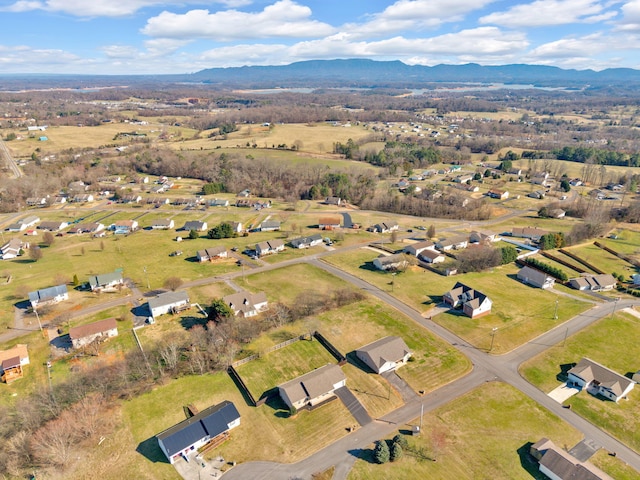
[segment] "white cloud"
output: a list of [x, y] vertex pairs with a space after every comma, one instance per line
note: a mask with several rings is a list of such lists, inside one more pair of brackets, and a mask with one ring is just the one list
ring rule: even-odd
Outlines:
[[0, 46], [0, 64], [4, 72], [28, 73], [33, 72], [59, 71], [59, 67], [67, 68], [67, 66], [75, 67], [77, 71], [83, 71], [81, 66], [91, 62], [67, 51], [56, 49], [37, 49], [22, 45], [20, 46]]
[[466, 14], [482, 8], [496, 0], [399, 0], [386, 8], [381, 12], [370, 16], [369, 20], [361, 24], [348, 24], [343, 28], [354, 34], [379, 36], [386, 34], [401, 32], [408, 29], [419, 30], [434, 28], [446, 23], [461, 21]]
[[621, 10], [623, 15], [621, 20], [619, 21], [618, 26], [619, 30], [632, 31], [640, 31], [640, 0], [632, 0], [622, 5]]
[[211, 13], [207, 10], [192, 10], [184, 14], [177, 14], [165, 11], [158, 15], [149, 19], [141, 32], [150, 36], [170, 38], [208, 38], [220, 41], [229, 41], [241, 39], [264, 38], [304, 38], [327, 35], [333, 32], [334, 28], [327, 24], [310, 19], [312, 12], [310, 8], [299, 4], [291, 0], [281, 0], [273, 4], [265, 7], [261, 12], [251, 13], [241, 12], [237, 10], [230, 10]]
[[[181, 1], [171, 0], [20, 0], [8, 6], [0, 8], [1, 11], [18, 12], [37, 10], [42, 10], [56, 12], [60, 12], [79, 17], [118, 17], [130, 15], [145, 7], [165, 5], [180, 5], [192, 3], [203, 3], [202, 0], [185, 0]], [[251, 4], [253, 0], [220, 0], [209, 3], [218, 3], [230, 7], [238, 7]]]
[[290, 58], [288, 52], [288, 46], [281, 44], [243, 44], [213, 49], [206, 51], [199, 55], [199, 61], [209, 65], [209, 68], [213, 64], [217, 67], [223, 67], [247, 65], [275, 65], [285, 63], [290, 63]]
[[510, 27], [536, 27], [550, 25], [559, 25], [584, 22], [591, 23], [599, 18], [611, 18], [617, 14], [613, 11], [607, 12], [604, 4], [597, 0], [537, 0], [531, 3], [517, 5], [504, 12], [495, 12], [480, 18], [480, 24], [492, 24]]
[[546, 43], [535, 48], [529, 52], [527, 56], [535, 61], [543, 59], [553, 59], [577, 57], [584, 58], [596, 55], [604, 51], [609, 50], [612, 46], [610, 41], [599, 33], [595, 33], [587, 36], [565, 38], [555, 41]]

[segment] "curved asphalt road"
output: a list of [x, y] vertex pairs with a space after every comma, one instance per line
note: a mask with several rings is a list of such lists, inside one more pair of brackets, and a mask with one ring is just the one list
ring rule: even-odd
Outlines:
[[492, 357], [435, 323], [422, 317], [420, 313], [383, 291], [361, 279], [323, 262], [314, 257], [306, 257], [308, 262], [368, 292], [382, 301], [392, 306], [463, 352], [473, 363], [473, 371], [465, 376], [420, 398], [410, 402], [385, 416], [357, 430], [301, 461], [294, 464], [281, 464], [273, 462], [251, 462], [239, 465], [224, 474], [224, 480], [243, 479], [277, 479], [310, 478], [312, 474], [326, 470], [332, 466], [336, 467], [334, 479], [345, 478], [357, 457], [360, 450], [368, 447], [373, 441], [386, 436], [419, 416], [423, 404], [426, 411], [433, 410], [466, 393], [487, 381], [502, 381], [511, 385], [583, 433], [584, 437], [592, 440], [607, 450], [616, 452], [618, 457], [640, 472], [640, 455], [586, 420], [569, 410], [523, 379], [518, 372], [518, 366], [524, 361], [563, 341], [566, 335], [572, 335], [601, 318], [611, 314], [614, 309], [620, 309], [640, 303], [632, 300], [605, 303], [598, 305], [505, 355]]

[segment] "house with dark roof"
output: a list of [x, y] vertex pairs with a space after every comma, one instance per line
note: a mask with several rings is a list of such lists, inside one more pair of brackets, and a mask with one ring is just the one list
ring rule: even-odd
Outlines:
[[30, 361], [26, 344], [18, 344], [8, 350], [0, 351], [0, 373], [2, 381], [8, 384], [18, 379], [23, 377], [23, 366], [28, 365]]
[[263, 292], [253, 293], [245, 291], [241, 291], [223, 297], [223, 301], [228, 305], [236, 316], [249, 317], [255, 316], [267, 309], [268, 303], [265, 291]]
[[447, 304], [454, 308], [462, 307], [463, 312], [466, 316], [474, 318], [491, 313], [492, 302], [486, 295], [474, 289], [459, 282], [457, 282], [452, 289], [443, 295], [443, 301]]
[[333, 196], [329, 196], [331, 197], [326, 197], [325, 201], [323, 202], [327, 205], [341, 206], [342, 200], [340, 197]]
[[346, 385], [346, 377], [340, 367], [335, 364], [328, 364], [278, 386], [279, 395], [288, 407], [297, 409], [307, 406], [313, 406], [325, 401], [335, 396], [335, 390]]
[[29, 300], [31, 305], [34, 309], [39, 306], [57, 303], [61, 301], [68, 300], [68, 293], [66, 285], [59, 285], [35, 291], [28, 294]]
[[624, 397], [634, 388], [635, 382], [625, 376], [619, 374], [587, 358], [583, 358], [577, 365], [568, 371], [568, 376], [567, 385], [586, 389], [590, 393], [594, 395], [600, 395], [617, 403], [620, 399]]
[[158, 295], [155, 297], [148, 300], [148, 305], [151, 315], [154, 319], [159, 316], [165, 314], [178, 312], [190, 306], [188, 293], [185, 291], [170, 291]]
[[199, 262], [211, 261], [223, 258], [227, 258], [228, 254], [227, 249], [223, 246], [216, 246], [218, 247], [205, 248], [207, 249], [197, 251], [196, 256]]
[[274, 220], [265, 220], [260, 224], [259, 229], [261, 232], [268, 231], [279, 231], [281, 227], [281, 222]]
[[304, 248], [309, 248], [314, 246], [321, 245], [323, 242], [322, 236], [319, 234], [314, 234], [314, 235], [297, 238], [290, 240], [289, 243], [293, 248], [303, 249]]
[[517, 278], [524, 283], [535, 287], [544, 289], [554, 287], [555, 279], [551, 276], [541, 271], [530, 266], [526, 265], [518, 271]]
[[535, 227], [512, 227], [512, 236], [516, 237], [527, 238], [535, 241], [539, 241], [542, 236], [548, 234], [549, 232], [545, 230]]
[[373, 260], [373, 264], [377, 269], [386, 271], [389, 270], [397, 270], [405, 268], [408, 264], [408, 261], [404, 253], [395, 253], [397, 254], [386, 255], [382, 255], [378, 257]]
[[324, 217], [319, 219], [318, 227], [322, 230], [332, 230], [341, 227], [341, 221], [339, 217]]
[[419, 254], [417, 258], [427, 263], [431, 263], [433, 264], [438, 263], [442, 263], [446, 260], [446, 256], [442, 253], [431, 249], [426, 249]]
[[487, 196], [491, 198], [502, 200], [507, 199], [509, 196], [509, 192], [505, 190], [497, 189], [493, 188], [495, 189], [491, 189], [487, 192]]
[[374, 225], [367, 230], [377, 233], [388, 233], [399, 230], [399, 226], [397, 222], [393, 221], [386, 221]]
[[101, 342], [110, 338], [118, 335], [117, 324], [115, 318], [110, 318], [77, 327], [70, 328], [69, 332], [69, 336], [72, 342], [73, 348], [80, 348], [97, 341]]
[[589, 462], [583, 462], [578, 460], [574, 456], [558, 447], [551, 440], [543, 438], [530, 447], [530, 453], [539, 463], [539, 471], [549, 478], [556, 480], [613, 480], [613, 478], [599, 469]]
[[388, 336], [359, 348], [355, 352], [357, 357], [375, 372], [379, 374], [387, 371], [396, 369], [405, 364], [411, 356], [411, 351], [402, 338], [395, 336]]
[[175, 225], [173, 219], [157, 219], [152, 222], [151, 228], [155, 230], [164, 230], [173, 229]]
[[269, 254], [276, 253], [284, 250], [285, 246], [283, 240], [277, 239], [257, 243], [255, 249], [257, 256], [263, 256]]
[[611, 290], [614, 289], [617, 283], [616, 279], [610, 274], [600, 274], [596, 275], [586, 275], [570, 279], [568, 283], [571, 287], [578, 290], [601, 291]]
[[68, 227], [68, 223], [64, 221], [44, 221], [36, 228], [46, 231], [58, 231], [63, 230], [63, 229]]
[[78, 234], [89, 233], [94, 234], [100, 232], [106, 228], [102, 223], [93, 223], [87, 223], [75, 225], [71, 227], [68, 231], [68, 233], [73, 234]]
[[460, 235], [455, 237], [441, 240], [436, 243], [436, 249], [443, 251], [449, 251], [453, 249], [462, 249], [467, 248], [468, 244], [468, 236]]
[[103, 290], [114, 289], [119, 287], [124, 286], [124, 281], [123, 276], [121, 271], [117, 271], [98, 275], [93, 275], [89, 277], [89, 284], [91, 291], [98, 292]]
[[230, 430], [240, 425], [240, 415], [234, 404], [229, 401], [224, 401], [219, 404], [210, 407], [156, 435], [157, 440], [160, 448], [170, 463], [175, 463], [180, 457], [187, 458], [190, 454], [195, 453], [202, 447], [208, 444], [218, 443], [228, 438]]

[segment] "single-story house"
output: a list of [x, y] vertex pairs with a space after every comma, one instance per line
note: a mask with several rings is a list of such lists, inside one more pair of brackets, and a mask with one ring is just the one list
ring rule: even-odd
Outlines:
[[404, 253], [416, 257], [426, 250], [430, 250], [435, 251], [436, 249], [435, 244], [429, 240], [418, 242], [411, 244], [407, 246], [403, 249]]
[[139, 204], [142, 199], [143, 198], [139, 195], [133, 194], [127, 194], [129, 195], [124, 195], [119, 198], [119, 203], [129, 204], [133, 203], [137, 204], [138, 202]]
[[399, 253], [395, 254], [387, 255], [382, 255], [374, 259], [373, 263], [376, 268], [380, 270], [396, 270], [405, 268], [408, 264], [407, 259], [403, 253]]
[[21, 255], [24, 250], [29, 248], [29, 243], [26, 243], [17, 238], [12, 238], [1, 247], [0, 248], [0, 253], [3, 260], [13, 259]]
[[512, 236], [516, 237], [527, 238], [535, 241], [539, 241], [542, 236], [548, 234], [549, 232], [545, 230], [541, 229], [537, 227], [512, 227]]
[[27, 206], [38, 207], [43, 207], [47, 205], [48, 201], [48, 197], [31, 197], [26, 199], [26, 202]]
[[229, 205], [229, 200], [225, 199], [213, 199], [209, 201], [209, 206], [222, 207], [228, 207]]
[[469, 174], [460, 174], [462, 175], [458, 175], [453, 181], [457, 183], [466, 183], [472, 180], [473, 179], [473, 175]]
[[239, 234], [243, 232], [243, 225], [241, 222], [227, 221], [229, 222], [224, 222], [230, 225], [233, 232], [237, 234]]
[[555, 209], [551, 209], [549, 212], [549, 216], [552, 218], [558, 218], [556, 219], [564, 218], [566, 215], [566, 211], [562, 209], [557, 208]]
[[212, 261], [216, 259], [227, 258], [228, 254], [227, 249], [223, 246], [217, 246], [219, 247], [208, 248], [201, 250], [197, 251], [196, 255], [199, 262]]
[[545, 273], [540, 270], [533, 268], [527, 265], [520, 269], [517, 274], [517, 278], [524, 283], [535, 287], [544, 289], [554, 287], [555, 279], [551, 276]]
[[68, 231], [69, 234], [78, 234], [89, 233], [94, 234], [103, 231], [106, 227], [101, 223], [86, 223], [84, 224], [80, 224], [72, 226]]
[[319, 234], [314, 234], [314, 235], [303, 237], [297, 238], [290, 241], [289, 244], [294, 248], [302, 249], [303, 248], [309, 248], [314, 246], [321, 245], [323, 242], [322, 236]]
[[36, 225], [36, 224], [40, 222], [40, 218], [36, 216], [28, 216], [20, 220], [13, 224], [10, 224], [7, 228], [8, 231], [13, 232], [20, 232], [25, 230]]
[[491, 232], [476, 231], [472, 231], [469, 236], [469, 243], [485, 243], [496, 242], [502, 239], [498, 234]]
[[261, 231], [279, 231], [281, 227], [281, 222], [274, 220], [265, 220], [260, 224], [259, 229]]
[[268, 303], [265, 292], [252, 293], [250, 292], [242, 291], [223, 297], [223, 301], [230, 307], [236, 316], [250, 317], [258, 315], [261, 312], [267, 309]]
[[339, 197], [333, 196], [329, 196], [331, 197], [326, 197], [324, 204], [331, 205], [340, 206], [342, 202], [342, 199]]
[[181, 456], [185, 457], [191, 453], [195, 453], [200, 448], [209, 443], [218, 442], [228, 437], [230, 430], [240, 425], [240, 415], [234, 404], [228, 400], [210, 407], [162, 432], [156, 436], [160, 448], [170, 463], [175, 463]]
[[446, 260], [446, 256], [440, 252], [433, 250], [427, 249], [418, 254], [418, 259], [419, 259], [427, 263], [442, 263]]
[[68, 223], [64, 221], [43, 221], [37, 228], [42, 230], [49, 231], [59, 231], [64, 229], [68, 227]]
[[0, 351], [0, 373], [2, 381], [8, 384], [18, 379], [23, 377], [23, 366], [28, 365], [30, 361], [26, 344], [18, 344], [8, 350]]
[[29, 300], [31, 305], [34, 309], [41, 305], [57, 303], [61, 301], [68, 300], [68, 293], [66, 285], [59, 285], [35, 291], [28, 294]]
[[573, 288], [579, 290], [602, 291], [610, 290], [614, 289], [617, 283], [616, 279], [610, 274], [600, 274], [596, 275], [587, 275], [570, 279], [568, 283]]
[[138, 229], [138, 222], [135, 220], [121, 220], [114, 223], [114, 234], [130, 234]]
[[318, 227], [323, 230], [330, 230], [340, 228], [341, 224], [341, 221], [339, 217], [324, 217], [319, 219]]
[[284, 250], [285, 246], [284, 241], [279, 239], [274, 239], [256, 244], [255, 250], [257, 255], [260, 256], [279, 252]]
[[244, 189], [246, 190], [243, 190], [237, 194], [237, 197], [247, 198], [251, 196], [251, 193], [249, 189]]
[[148, 304], [151, 315], [154, 318], [164, 314], [171, 313], [178, 311], [185, 307], [189, 307], [189, 299], [187, 291], [171, 291], [160, 294], [153, 298], [149, 299]]
[[600, 395], [617, 403], [620, 399], [625, 397], [633, 388], [635, 384], [634, 381], [607, 368], [587, 358], [582, 358], [578, 364], [568, 371], [568, 376], [567, 385], [583, 388], [593, 395]]
[[530, 453], [539, 463], [539, 471], [549, 478], [556, 480], [613, 480], [613, 478], [596, 467], [592, 463], [579, 461], [573, 455], [558, 447], [550, 440], [543, 438], [530, 447]]
[[91, 194], [84, 193], [86, 194], [77, 194], [73, 196], [71, 201], [75, 203], [86, 203], [93, 202], [95, 197]]
[[89, 277], [89, 285], [92, 291], [100, 291], [104, 289], [112, 289], [117, 288], [124, 285], [124, 281], [122, 273], [123, 272], [117, 271], [98, 275], [93, 275]]
[[474, 289], [459, 282], [457, 282], [452, 289], [443, 295], [444, 302], [454, 308], [461, 306], [464, 314], [469, 317], [474, 318], [491, 313], [492, 302], [486, 295]]
[[398, 230], [399, 226], [397, 222], [393, 221], [389, 221], [380, 223], [374, 225], [367, 230], [379, 233], [389, 233]]
[[251, 199], [245, 198], [238, 198], [235, 203], [235, 206], [241, 208], [249, 208], [254, 203]]
[[441, 240], [436, 243], [436, 249], [443, 251], [448, 251], [454, 249], [462, 249], [467, 248], [468, 244], [468, 236], [458, 236], [448, 239]]
[[541, 172], [536, 174], [531, 178], [531, 183], [533, 184], [537, 184], [545, 186], [547, 186], [549, 181], [549, 173], [545, 172]]
[[90, 344], [95, 341], [103, 341], [118, 335], [117, 324], [115, 318], [108, 318], [100, 321], [76, 327], [70, 328], [69, 332], [69, 336], [72, 342], [73, 348], [80, 348]]
[[158, 220], [154, 220], [151, 226], [152, 229], [165, 230], [172, 229], [175, 227], [174, 220], [172, 219], [156, 219]]
[[355, 350], [356, 356], [375, 372], [379, 374], [391, 370], [393, 370], [405, 364], [411, 356], [411, 351], [402, 338], [395, 336], [387, 336]]
[[345, 386], [346, 382], [346, 377], [340, 367], [335, 364], [328, 364], [278, 386], [279, 395], [288, 407], [298, 409], [305, 406], [314, 406], [334, 396], [334, 391], [339, 388]]
[[200, 221], [187, 221], [182, 228], [182, 230], [187, 231], [191, 231], [193, 230], [201, 232], [202, 231], [206, 231], [208, 226], [206, 222]]
[[487, 195], [491, 198], [499, 199], [501, 200], [508, 199], [509, 195], [509, 192], [505, 190], [497, 189], [490, 189], [487, 193]]

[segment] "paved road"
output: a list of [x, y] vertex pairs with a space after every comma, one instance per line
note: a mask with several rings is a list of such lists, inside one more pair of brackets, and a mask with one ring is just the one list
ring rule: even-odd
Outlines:
[[4, 141], [0, 138], [0, 158], [2, 158], [7, 167], [11, 170], [15, 178], [19, 178], [24, 175], [19, 168], [17, 164], [11, 155], [9, 150], [6, 145]]
[[[600, 318], [610, 315], [615, 308], [623, 308], [640, 302], [629, 300], [598, 305], [505, 355], [493, 356], [476, 348], [439, 325], [422, 317], [420, 313], [383, 291], [363, 280], [312, 257], [308, 262], [362, 289], [398, 310], [460, 350], [472, 361], [474, 367], [471, 373], [422, 397], [408, 402], [402, 407], [363, 427], [296, 464], [280, 464], [268, 462], [252, 462], [239, 465], [224, 475], [224, 480], [249, 478], [258, 479], [310, 478], [312, 474], [325, 470], [336, 464], [336, 471], [346, 472], [361, 450], [368, 447], [373, 441], [388, 435], [419, 416], [422, 405], [426, 411], [433, 410], [470, 391], [487, 381], [502, 381], [511, 385], [582, 432], [584, 437], [610, 451], [615, 451], [620, 459], [640, 472], [640, 455], [570, 410], [564, 408], [546, 394], [524, 380], [518, 372], [518, 367], [522, 362], [552, 347], [557, 348], [566, 335], [571, 335], [588, 326]], [[334, 476], [334, 480], [345, 477]]]

